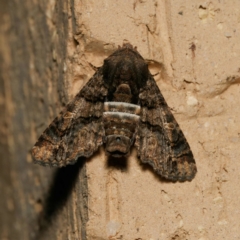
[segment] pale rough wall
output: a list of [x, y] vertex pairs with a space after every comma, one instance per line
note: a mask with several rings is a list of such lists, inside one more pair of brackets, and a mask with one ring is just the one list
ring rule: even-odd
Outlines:
[[81, 79], [85, 81], [91, 76], [86, 74], [87, 61], [99, 67], [106, 56], [126, 39], [136, 46], [141, 54], [147, 59], [153, 60], [150, 66], [152, 73], [161, 72], [155, 79], [185, 134], [190, 144], [197, 162], [198, 172], [196, 177], [192, 182], [180, 183], [170, 183], [162, 181], [152, 172], [151, 168], [144, 169], [136, 159], [135, 150], [129, 159], [126, 169], [106, 167], [106, 159], [103, 152], [97, 155], [87, 162], [87, 167], [89, 194], [89, 221], [87, 225], [87, 239], [121, 239], [236, 239], [240, 239], [239, 207], [240, 191], [238, 185], [239, 181], [240, 129], [239, 117], [240, 111], [240, 85], [239, 59], [240, 55], [240, 1], [160, 1], [135, 1], [75, 1], [76, 19], [77, 26], [75, 39], [80, 43], [79, 47], [84, 51], [78, 66], [78, 72], [72, 85], [72, 94], [82, 83]]
[[[1, 133], [1, 192], [3, 196], [0, 200], [1, 214], [0, 234], [1, 239], [36, 239], [37, 231], [40, 226], [37, 220], [45, 207], [46, 195], [53, 193], [49, 211], [55, 211], [55, 202], [62, 205], [56, 198], [60, 197], [67, 202], [61, 208], [57, 217], [50, 216], [52, 221], [46, 227], [41, 239], [110, 239], [139, 240], [162, 239], [180, 240], [191, 239], [240, 239], [239, 209], [240, 205], [239, 174], [238, 175], [240, 150], [239, 97], [239, 63], [240, 1], [173, 1], [110, 1], [51, 1], [35, 2], [25, 1], [25, 5], [15, 0], [10, 7], [11, 14], [1, 14], [4, 28], [1, 29], [1, 56], [4, 60], [1, 70], [0, 106], [6, 110], [5, 118], [0, 118], [2, 124]], [[143, 57], [149, 60], [152, 73], [161, 72], [155, 78], [163, 94], [186, 136], [196, 159], [198, 170], [196, 177], [192, 182], [180, 183], [169, 183], [161, 180], [152, 172], [151, 168], [139, 164], [135, 150], [127, 161], [127, 167], [108, 167], [103, 150], [86, 162], [87, 177], [81, 163], [75, 166], [57, 171], [53, 179], [54, 170], [32, 165], [28, 151], [62, 105], [66, 103], [68, 98], [66, 92], [71, 99], [94, 73], [88, 62], [96, 66], [102, 65], [102, 61], [121, 44], [125, 38], [136, 46]], [[64, 191], [54, 195], [54, 187], [49, 187], [53, 181], [60, 190], [69, 187], [69, 191]], [[76, 182], [75, 187], [66, 180], [70, 178]]]

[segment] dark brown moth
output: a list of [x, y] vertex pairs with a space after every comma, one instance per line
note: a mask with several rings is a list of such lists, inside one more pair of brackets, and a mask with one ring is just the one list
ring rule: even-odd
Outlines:
[[35, 162], [44, 165], [60, 167], [75, 163], [80, 156], [89, 157], [102, 145], [105, 145], [106, 153], [114, 157], [124, 157], [128, 155], [133, 144], [137, 148], [138, 156], [142, 162], [150, 164], [158, 174], [167, 179], [174, 181], [184, 181], [193, 179], [197, 171], [194, 158], [188, 143], [185, 138], [154, 80], [148, 69], [148, 66], [142, 57], [138, 52], [131, 44], [127, 43], [122, 46], [105, 60], [103, 66], [97, 69], [94, 75], [76, 96], [54, 120], [41, 136], [33, 148], [32, 152]]

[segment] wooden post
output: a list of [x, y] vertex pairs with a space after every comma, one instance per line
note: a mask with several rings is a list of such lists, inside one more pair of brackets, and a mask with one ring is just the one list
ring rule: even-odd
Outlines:
[[5, 240], [19, 239], [23, 240], [34, 239], [85, 239], [85, 225], [88, 218], [87, 213], [87, 185], [85, 168], [81, 161], [77, 165], [59, 169], [46, 168], [33, 164], [29, 151], [41, 133], [47, 126], [61, 108], [68, 100], [67, 88], [65, 82], [66, 78], [64, 69], [67, 56], [66, 52], [68, 35], [72, 23], [69, 19], [72, 7], [72, 1], [61, 0], [56, 2], [8, 1], [0, 1], [0, 20], [1, 24], [0, 41], [0, 106], [1, 110], [0, 117], [1, 128], [0, 133], [0, 165], [0, 239]]

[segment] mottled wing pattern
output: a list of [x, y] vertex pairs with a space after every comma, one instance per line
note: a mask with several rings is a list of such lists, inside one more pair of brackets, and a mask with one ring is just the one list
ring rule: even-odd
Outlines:
[[152, 76], [150, 76], [145, 87], [140, 90], [139, 98], [141, 106], [140, 122], [135, 143], [138, 151], [138, 155], [142, 162], [150, 164], [158, 174], [167, 179], [174, 181], [184, 181], [193, 179], [197, 171], [194, 158], [189, 146], [179, 126], [171, 112]]
[[102, 141], [104, 134], [104, 128], [102, 119], [103, 111], [103, 106], [104, 100], [107, 94], [107, 90], [103, 82], [102, 68], [100, 68], [83, 88], [76, 96], [42, 134], [32, 150], [32, 154], [36, 163], [43, 165], [55, 166], [59, 167], [75, 163], [80, 156], [89, 157], [94, 153], [103, 142]]

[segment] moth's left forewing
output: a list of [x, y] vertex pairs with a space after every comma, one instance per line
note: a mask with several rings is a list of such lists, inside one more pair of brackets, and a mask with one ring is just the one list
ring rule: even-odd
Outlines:
[[158, 174], [167, 179], [174, 181], [184, 181], [193, 179], [197, 171], [195, 161], [192, 152], [186, 139], [163, 97], [152, 76], [150, 76], [146, 84], [141, 90], [139, 97], [141, 108], [140, 121], [137, 133], [135, 145], [137, 146], [138, 154], [142, 162], [150, 164]]
[[59, 167], [75, 163], [80, 156], [89, 157], [94, 153], [103, 142], [102, 141], [104, 134], [104, 128], [102, 120], [103, 110], [103, 103], [108, 91], [103, 82], [102, 69], [100, 68], [76, 96], [54, 120], [39, 138], [32, 150], [32, 154], [35, 162], [42, 165], [56, 166]]

